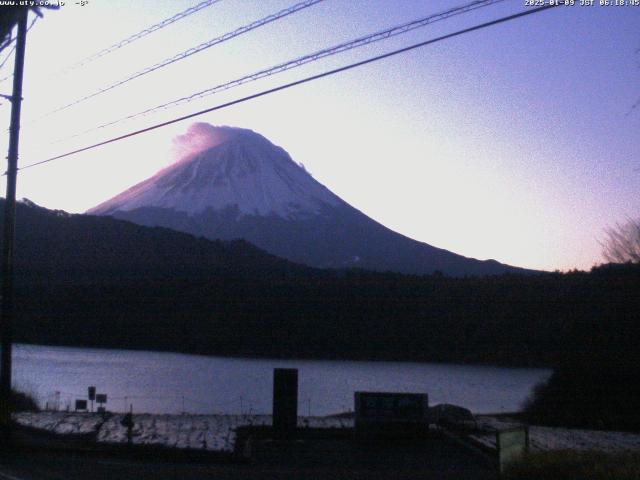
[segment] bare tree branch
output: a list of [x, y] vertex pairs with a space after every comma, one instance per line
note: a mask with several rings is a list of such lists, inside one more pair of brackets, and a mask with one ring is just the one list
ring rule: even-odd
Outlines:
[[640, 219], [630, 219], [622, 224], [617, 223], [615, 227], [607, 228], [605, 231], [607, 238], [601, 243], [603, 251], [603, 255], [606, 260], [613, 263], [640, 263]]

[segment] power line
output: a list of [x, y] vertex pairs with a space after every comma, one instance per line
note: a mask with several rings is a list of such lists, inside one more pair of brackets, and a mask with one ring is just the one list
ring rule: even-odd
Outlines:
[[13, 73], [10, 74], [4, 77], [0, 78], [0, 84], [11, 78], [13, 75]]
[[[0, 69], [2, 69], [11, 56], [15, 50], [16, 48], [16, 44], [14, 44], [12, 48], [0, 65]], [[39, 17], [35, 16], [29, 25], [27, 29], [27, 32], [29, 32]], [[13, 71], [12, 73], [0, 79], [0, 83], [5, 82], [3, 81], [7, 80], [13, 76]], [[5, 46], [5, 47], [15, 40], [15, 38], [12, 38]]]
[[412, 45], [331, 70], [272, 88], [247, 96], [157, 124], [103, 141], [43, 160], [26, 165], [19, 170], [22, 170], [47, 163], [135, 136], [198, 116], [225, 108], [303, 84], [388, 58], [419, 48], [468, 33], [544, 11], [563, 4], [549, 4], [484, 23]]
[[123, 40], [101, 50], [66, 68], [65, 72], [81, 67], [102, 57], [110, 53], [134, 42], [148, 35], [188, 16], [213, 5], [222, 0], [205, 0], [195, 6], [189, 8], [170, 17], [139, 32], [128, 37]]
[[16, 40], [16, 36], [9, 38], [6, 40], [1, 44], [0, 45], [0, 52], [6, 48], [12, 43]]
[[[0, 64], [0, 69], [2, 69], [6, 63], [10, 58], [15, 50], [16, 46], [15, 47], [15, 43], [12, 48], [7, 55], [2, 61]], [[9, 78], [10, 78], [10, 76], [6, 77]]]
[[471, 3], [435, 14], [367, 35], [288, 61], [218, 85], [190, 95], [99, 125], [70, 136], [54, 141], [56, 143], [83, 135], [90, 132], [111, 126], [120, 122], [147, 115], [157, 111], [173, 107], [226, 90], [307, 64], [340, 53], [399, 35], [460, 14], [465, 13], [497, 3], [505, 0], [476, 0]]
[[39, 120], [66, 109], [97, 96], [145, 75], [207, 49], [213, 46], [224, 42], [260, 27], [285, 17], [323, 1], [324, 0], [306, 0], [256, 21], [191, 48], [155, 64], [134, 73], [125, 78], [115, 82], [92, 93], [79, 98], [67, 104], [57, 108], [43, 115]]
[[[123, 40], [103, 49], [100, 51], [60, 71], [58, 74], [63, 74], [76, 69], [85, 65], [133, 42], [139, 39], [171, 24], [177, 21], [223, 0], [206, 0], [195, 6], [189, 8], [161, 22], [128, 37]], [[11, 77], [11, 74], [0, 79], [0, 84]]]

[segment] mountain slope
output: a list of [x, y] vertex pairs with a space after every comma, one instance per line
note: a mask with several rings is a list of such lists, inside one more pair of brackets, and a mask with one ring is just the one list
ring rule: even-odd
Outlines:
[[428, 274], [437, 271], [456, 276], [495, 274], [526, 271], [490, 260], [482, 261], [466, 257], [416, 241], [390, 230], [349, 205], [314, 179], [282, 149], [250, 130], [195, 124], [180, 141], [189, 145], [197, 144], [183, 159], [113, 198], [88, 211], [91, 214], [112, 216], [148, 226], [162, 226], [213, 239], [244, 239], [271, 253], [295, 262], [322, 268], [358, 267], [367, 269], [417, 274]]

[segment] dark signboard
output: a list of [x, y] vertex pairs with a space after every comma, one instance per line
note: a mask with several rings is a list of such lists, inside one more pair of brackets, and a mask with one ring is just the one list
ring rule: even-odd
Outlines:
[[76, 399], [78, 400], [75, 400], [75, 410], [78, 411], [84, 410], [85, 412], [87, 409], [87, 400], [80, 399]]
[[355, 405], [356, 427], [360, 426], [380, 424], [428, 424], [428, 394], [406, 393], [372, 392], [355, 392]]
[[298, 369], [275, 368], [274, 371], [273, 396], [273, 427], [277, 432], [286, 434], [287, 433], [295, 432], [297, 425], [298, 387]]
[[96, 394], [95, 398], [97, 403], [102, 404], [107, 403], [107, 394]]
[[94, 402], [96, 393], [96, 388], [95, 386], [91, 386], [89, 387], [88, 388], [88, 399]]

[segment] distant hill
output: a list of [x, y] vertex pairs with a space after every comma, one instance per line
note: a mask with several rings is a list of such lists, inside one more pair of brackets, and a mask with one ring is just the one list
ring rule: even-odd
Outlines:
[[[44, 209], [27, 200], [17, 203], [16, 252], [16, 275], [19, 282], [55, 284], [110, 282], [119, 282], [132, 279], [173, 278], [205, 279], [219, 276], [230, 277], [263, 277], [312, 274], [313, 269], [297, 265], [269, 254], [242, 240], [228, 241], [213, 241], [168, 229], [143, 227], [129, 222], [111, 218], [67, 213], [63, 211]], [[4, 214], [4, 199], [0, 199], [0, 220]]]

